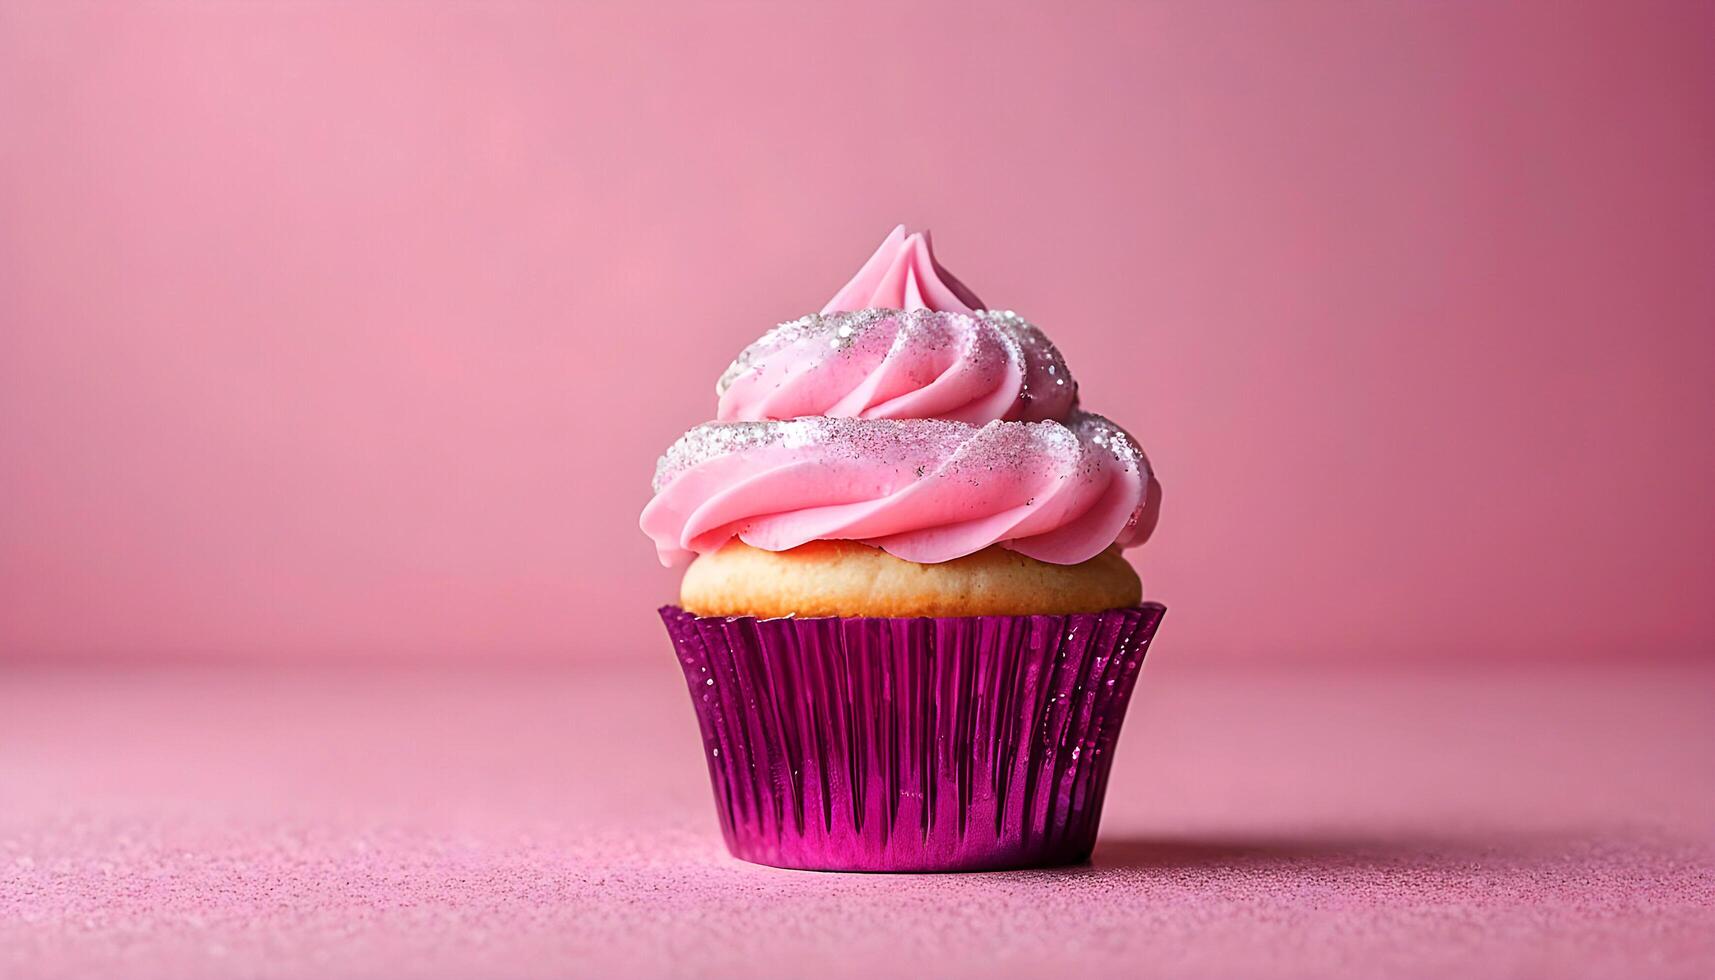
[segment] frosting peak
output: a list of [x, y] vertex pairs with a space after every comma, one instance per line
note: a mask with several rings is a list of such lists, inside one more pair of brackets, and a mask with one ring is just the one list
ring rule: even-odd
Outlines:
[[821, 310], [822, 314], [878, 308], [901, 310], [921, 309], [968, 313], [985, 308], [981, 300], [967, 287], [939, 264], [934, 257], [928, 230], [908, 233], [904, 224], [895, 227], [857, 273]]

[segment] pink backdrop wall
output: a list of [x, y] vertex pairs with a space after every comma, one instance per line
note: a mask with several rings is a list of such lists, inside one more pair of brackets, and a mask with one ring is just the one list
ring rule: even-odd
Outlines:
[[1715, 417], [1715, 4], [1216, 4], [993, 7], [373, 4], [10, 4], [0, 5], [0, 655], [15, 657], [663, 657], [651, 609], [673, 589], [635, 525], [655, 455], [683, 428], [712, 414], [712, 382], [731, 355], [770, 324], [816, 308], [897, 220], [932, 226], [944, 261], [991, 302], [1021, 310], [1057, 338], [1094, 406], [1127, 424], [1150, 451], [1168, 489], [1159, 537], [1135, 556], [1150, 591], [1173, 607], [1159, 653], [1186, 658], [1706, 656], [1715, 646]]

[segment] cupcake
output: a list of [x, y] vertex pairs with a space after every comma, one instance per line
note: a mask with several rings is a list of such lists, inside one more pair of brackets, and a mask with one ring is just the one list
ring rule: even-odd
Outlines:
[[1140, 663], [1165, 608], [1142, 600], [1140, 581], [1120, 550], [1144, 542], [1154, 526], [1160, 494], [1143, 453], [1124, 429], [1081, 408], [1077, 387], [1059, 352], [1038, 329], [1012, 312], [991, 310], [935, 260], [928, 235], [897, 228], [821, 312], [778, 325], [741, 353], [718, 381], [716, 420], [691, 429], [662, 455], [640, 524], [668, 566], [686, 565], [678, 604], [660, 610], [690, 688], [725, 841], [740, 859], [785, 868], [860, 871], [954, 871], [1082, 862], [1093, 846], [1114, 746]]

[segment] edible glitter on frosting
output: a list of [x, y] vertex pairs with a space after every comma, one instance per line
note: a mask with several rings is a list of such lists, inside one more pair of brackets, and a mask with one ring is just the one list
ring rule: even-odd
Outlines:
[[992, 421], [982, 425], [935, 419], [860, 419], [815, 417], [763, 422], [710, 422], [692, 429], [662, 456], [655, 478], [656, 494], [641, 519], [666, 564], [677, 564], [736, 537], [766, 550], [784, 550], [817, 539], [864, 540], [906, 560], [927, 563], [951, 560], [1000, 542], [1040, 560], [1069, 564], [1087, 560], [1113, 544], [1133, 544], [1150, 478], [1147, 463], [1129, 435], [1101, 416], [1077, 412], [1066, 423]]
[[1078, 388], [1058, 350], [1038, 329], [1011, 311], [989, 310], [934, 260], [926, 233], [908, 234], [901, 225], [822, 312], [780, 324], [744, 350], [719, 379], [717, 420], [691, 429], [657, 462], [653, 498], [639, 521], [665, 564], [674, 566], [737, 538], [765, 550], [785, 550], [816, 539], [859, 540], [920, 564], [946, 561], [998, 544], [1044, 561], [1067, 564], [1085, 561], [1109, 547], [1139, 544], [1153, 529], [1154, 483], [1146, 459], [1131, 437], [1111, 421], [1078, 408]]
[[1020, 468], [1034, 454], [1051, 466], [1074, 467], [1085, 452], [1084, 444], [1110, 453], [1117, 465], [1136, 468], [1139, 457], [1124, 434], [1102, 417], [1082, 413], [1068, 426], [1053, 422], [973, 424], [935, 419], [886, 420], [810, 417], [774, 421], [708, 422], [693, 428], [672, 445], [658, 462], [653, 487], [660, 493], [682, 473], [717, 458], [747, 455], [759, 458], [776, 449], [790, 453], [795, 462], [808, 449], [822, 461], [885, 459], [896, 470], [979, 468], [986, 471]]
[[808, 316], [777, 326], [741, 353], [716, 384], [720, 420], [763, 420], [819, 415], [871, 418], [938, 418], [965, 421], [1065, 419], [1076, 404], [1076, 386], [1058, 350], [1038, 329], [1011, 311], [942, 312], [924, 309], [905, 311], [875, 309]]

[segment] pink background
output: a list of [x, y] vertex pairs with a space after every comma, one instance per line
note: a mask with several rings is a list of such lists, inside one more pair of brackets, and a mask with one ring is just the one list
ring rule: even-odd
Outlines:
[[712, 382], [733, 353], [771, 324], [818, 307], [896, 221], [932, 226], [944, 261], [987, 300], [1027, 314], [1061, 344], [1091, 404], [1137, 433], [1167, 485], [1161, 532], [1136, 558], [1150, 592], [1173, 608], [1158, 654], [1197, 659], [1706, 657], [1715, 646], [1715, 439], [1715, 4], [1256, 4], [848, 7], [456, 4], [10, 4], [0, 5], [0, 656], [16, 658], [633, 658], [665, 655], [652, 610], [674, 587], [635, 525], [655, 455], [684, 428], [713, 414]]
[[[755, 975], [1133, 976], [1142, 965], [1186, 977], [1715, 977], [1715, 249], [1715, 3], [1221, 2], [1008, 5], [367, 2], [0, 3], [0, 976], [332, 978]], [[854, 876], [775, 872], [725, 856], [679, 675], [652, 610], [675, 586], [635, 524], [657, 452], [713, 410], [713, 381], [732, 355], [772, 323], [817, 308], [899, 221], [933, 227], [943, 260], [986, 299], [1029, 315], [1059, 341], [1093, 406], [1137, 433], [1167, 484], [1161, 531], [1134, 559], [1170, 612], [1125, 725], [1092, 865], [1000, 875]]]

